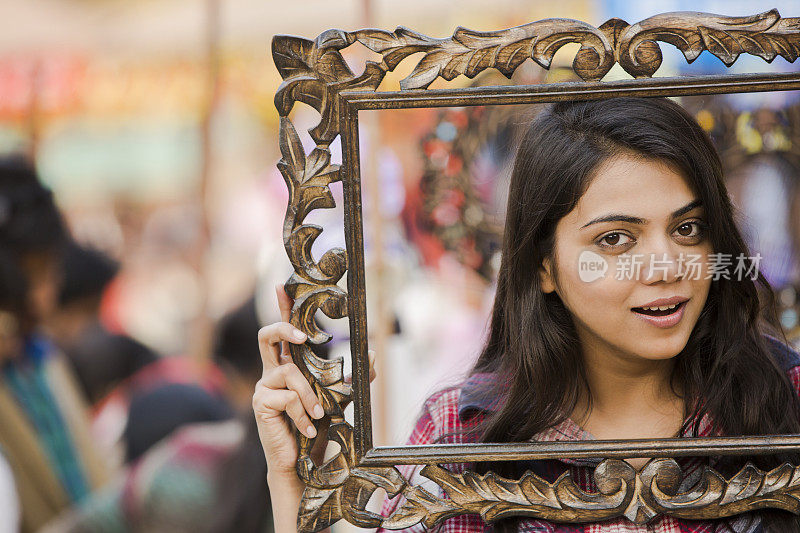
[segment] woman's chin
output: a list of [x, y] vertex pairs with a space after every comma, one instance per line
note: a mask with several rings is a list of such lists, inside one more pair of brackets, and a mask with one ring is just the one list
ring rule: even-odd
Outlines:
[[674, 335], [669, 338], [661, 339], [653, 339], [636, 352], [640, 357], [651, 360], [662, 360], [674, 358], [684, 349], [689, 338], [678, 335]]

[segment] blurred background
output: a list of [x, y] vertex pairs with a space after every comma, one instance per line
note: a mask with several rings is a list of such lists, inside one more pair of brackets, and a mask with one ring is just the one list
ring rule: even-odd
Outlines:
[[[90, 435], [111, 459], [114, 483], [93, 495], [71, 494], [72, 505], [54, 505], [55, 531], [141, 531], [198, 529], [178, 518], [204, 502], [229, 517], [215, 526], [220, 531], [269, 531], [268, 512], [245, 517], [247, 525], [230, 518], [267, 500], [264, 488], [218, 501], [219, 487], [236, 481], [219, 473], [222, 462], [260, 487], [264, 482], [246, 405], [260, 366], [254, 335], [259, 326], [279, 320], [274, 288], [291, 274], [281, 238], [288, 193], [278, 170], [278, 116], [272, 100], [281, 80], [269, 53], [273, 34], [293, 34], [312, 39], [326, 29], [394, 28], [400, 24], [434, 37], [448, 37], [457, 26], [491, 31], [549, 17], [573, 18], [597, 25], [614, 16], [633, 23], [658, 13], [687, 10], [745, 17], [777, 7], [784, 17], [800, 16], [798, 0], [639, 0], [564, 0], [560, 2], [372, 0], [282, 2], [265, 0], [13, 0], [0, 4], [0, 154], [23, 154], [32, 162], [63, 215], [71, 242], [58, 267], [61, 281], [56, 310], [39, 324], [68, 359], [90, 408]], [[362, 112], [361, 134], [370, 346], [378, 352], [378, 377], [372, 394], [375, 444], [403, 443], [427, 394], [464, 374], [480, 350], [493, 291], [509, 157], [519, 122], [509, 121], [518, 110], [508, 107]], [[713, 137], [728, 168], [729, 185], [751, 247], [763, 256], [761, 267], [777, 291], [780, 310], [777, 320], [790, 338], [800, 343], [800, 100], [795, 92], [687, 98], [683, 102]], [[674, 47], [661, 43], [665, 61], [657, 76], [738, 72], [786, 72], [800, 69], [779, 56], [772, 64], [743, 55], [730, 70], [706, 51], [690, 66]], [[513, 83], [573, 81], [571, 66], [577, 44], [560, 50], [549, 73], [529, 61], [515, 76]], [[326, 229], [313, 248], [317, 257], [333, 246], [344, 246], [340, 184], [332, 188], [340, 206], [308, 217]], [[349, 354], [347, 320], [323, 322], [335, 339], [321, 350], [334, 357]], [[308, 151], [314, 145], [306, 131], [320, 119], [310, 107], [297, 105], [291, 117]], [[437, 81], [441, 87], [511, 83], [491, 72], [474, 80]], [[380, 87], [391, 91], [412, 66], [407, 60]], [[346, 55], [352, 70], [361, 72], [366, 55], [357, 50]], [[200, 447], [204, 468], [180, 460]], [[135, 486], [140, 499], [120, 503]], [[617, 66], [605, 79], [627, 77]], [[332, 146], [334, 162], [341, 157], [337, 141]]]

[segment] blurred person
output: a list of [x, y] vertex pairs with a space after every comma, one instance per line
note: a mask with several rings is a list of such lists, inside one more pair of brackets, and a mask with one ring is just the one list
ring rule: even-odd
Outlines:
[[120, 465], [133, 463], [162, 440], [184, 426], [200, 422], [218, 421], [231, 418], [233, 412], [224, 394], [225, 377], [216, 365], [204, 363], [190, 356], [162, 356], [122, 380], [94, 405], [93, 431], [97, 439], [108, 449], [113, 450], [116, 464]]
[[250, 299], [221, 319], [215, 332], [214, 361], [226, 372], [226, 399], [240, 412], [238, 418], [225, 421], [187, 425], [154, 446], [131, 464], [125, 474], [107, 489], [48, 527], [47, 533], [102, 531], [107, 533], [160, 531], [201, 533], [262, 533], [272, 531], [271, 511], [266, 481], [266, 463], [251, 410], [251, 389], [262, 373], [257, 343], [252, 341], [259, 328], [254, 297]]
[[154, 351], [128, 335], [113, 333], [106, 328], [99, 316], [104, 293], [119, 271], [119, 264], [98, 250], [70, 241], [66, 247], [62, 264], [62, 279], [58, 306], [48, 323], [49, 328], [55, 341], [64, 352], [72, 365], [86, 396], [92, 404], [96, 404], [105, 397], [120, 383], [148, 365], [157, 361], [158, 357]]
[[238, 411], [249, 411], [252, 393], [252, 385], [261, 377], [260, 358], [257, 344], [252, 342], [252, 331], [258, 332], [260, 328], [255, 296], [250, 298], [221, 318], [216, 329], [214, 337], [213, 355], [215, 364], [226, 374], [226, 394]]
[[143, 532], [198, 533], [206, 530], [217, 512], [215, 480], [224, 461], [242, 442], [244, 431], [237, 419], [222, 422], [194, 424], [183, 427], [148, 450], [141, 458], [130, 465], [118, 478], [78, 506], [66, 512], [48, 525], [39, 533], [74, 533], [97, 532], [110, 533]]
[[242, 432], [226, 400], [195, 383], [165, 383], [132, 393], [121, 442], [128, 469], [104, 489], [49, 524], [45, 531], [104, 532], [142, 531], [195, 532], [211, 518], [208, 514], [213, 510], [213, 485], [208, 481], [215, 477], [220, 458], [226, 456], [241, 441]]
[[0, 158], [0, 324], [0, 446], [12, 469], [21, 504], [21, 530], [25, 532], [37, 530], [60, 511], [84, 499], [107, 479], [108, 466], [90, 436], [85, 401], [63, 356], [42, 332], [42, 325], [54, 310], [59, 284], [59, 263], [66, 232], [61, 216], [54, 203], [51, 192], [40, 183], [34, 167], [21, 157]]
[[234, 414], [225, 398], [210, 393], [197, 384], [187, 383], [165, 383], [151, 389], [134, 395], [131, 401], [124, 436], [126, 455], [126, 463], [133, 463], [145, 454], [148, 450], [180, 428], [196, 423], [224, 421], [233, 418]]
[[137, 459], [153, 446], [179, 428], [188, 424], [225, 420], [232, 417], [232, 411], [226, 401], [220, 397], [222, 387], [204, 382], [204, 374], [189, 357], [162, 358], [151, 349], [127, 334], [110, 332], [101, 319], [101, 310], [106, 290], [119, 272], [119, 264], [98, 250], [70, 241], [65, 247], [61, 266], [62, 278], [58, 306], [48, 321], [48, 328], [57, 344], [64, 351], [95, 410], [93, 429], [95, 434], [107, 447], [116, 449], [118, 463], [129, 463]]

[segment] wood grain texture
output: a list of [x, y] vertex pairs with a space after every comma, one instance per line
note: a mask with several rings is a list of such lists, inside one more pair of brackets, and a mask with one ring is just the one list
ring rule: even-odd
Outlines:
[[[306, 486], [298, 518], [299, 531], [316, 532], [342, 519], [360, 527], [400, 529], [422, 522], [427, 528], [457, 514], [478, 512], [489, 521], [513, 515], [535, 516], [558, 522], [588, 522], [622, 516], [643, 524], [660, 514], [696, 519], [718, 518], [769, 507], [798, 513], [799, 468], [788, 464], [765, 473], [749, 465], [728, 480], [710, 469], [696, 486], [683, 494], [676, 491], [682, 474], [673, 458], [655, 458], [638, 472], [618, 458], [639, 455], [660, 445], [658, 440], [604, 449], [611, 455], [593, 472], [600, 492], [586, 493], [566, 474], [551, 484], [529, 473], [514, 481], [494, 475], [455, 474], [435, 464], [428, 464], [422, 472], [446, 491], [446, 499], [409, 484], [394, 466], [367, 464], [371, 447], [362, 228], [358, 163], [358, 109], [550, 101], [580, 97], [604, 98], [627, 94], [654, 96], [675, 88], [675, 82], [640, 79], [619, 83], [598, 83], [616, 63], [635, 78], [651, 77], [663, 61], [659, 41], [676, 46], [690, 63], [706, 49], [730, 66], [741, 54], [752, 54], [770, 62], [779, 55], [792, 62], [800, 55], [800, 18], [781, 18], [776, 9], [747, 18], [684, 12], [656, 15], [632, 25], [614, 18], [598, 27], [570, 19], [548, 19], [490, 33], [459, 28], [448, 38], [433, 38], [402, 27], [392, 31], [367, 29], [350, 32], [331, 29], [312, 40], [293, 36], [275, 36], [272, 45], [273, 60], [283, 80], [274, 98], [280, 117], [280, 170], [290, 191], [283, 231], [285, 249], [294, 271], [284, 286], [294, 301], [290, 322], [310, 336], [306, 345], [290, 345], [292, 358], [314, 389], [325, 410], [325, 418], [316, 422], [319, 436], [339, 445], [339, 451], [319, 466], [310, 457], [315, 441], [297, 433], [299, 449], [297, 472]], [[572, 67], [584, 82], [554, 89], [534, 87], [521, 95], [506, 87], [466, 89], [455, 93], [430, 92], [430, 97], [420, 96], [438, 78], [472, 77], [493, 68], [509, 78], [528, 57], [547, 69], [559, 48], [570, 43], [579, 43]], [[317, 260], [311, 251], [323, 228], [304, 222], [310, 211], [336, 206], [329, 185], [342, 180], [345, 193], [346, 247], [328, 250]], [[342, 360], [322, 360], [309, 347], [331, 339], [313, 319], [318, 310], [332, 318], [350, 317], [354, 374], [353, 385], [344, 380]], [[298, 101], [313, 107], [321, 119], [309, 132], [316, 146], [307, 154], [289, 116]], [[400, 82], [400, 91], [382, 100], [358, 99], [356, 93], [375, 94], [386, 74], [407, 58], [415, 62], [410, 74]], [[406, 499], [392, 516], [384, 518], [366, 510], [368, 500], [379, 489]], [[341, 51], [357, 42], [380, 55], [380, 61], [366, 61], [363, 72], [356, 76], [344, 59]], [[741, 90], [771, 90], [796, 88], [800, 80], [773, 77], [736, 80]], [[716, 90], [713, 78], [686, 83], [685, 94], [729, 92], [733, 89]], [[778, 449], [771, 437], [754, 438], [746, 449], [758, 453], [773, 453]], [[331, 164], [330, 143], [341, 135], [344, 166]], [[344, 409], [352, 401], [357, 405], [355, 427], [345, 420]], [[711, 455], [716, 448], [711, 444], [697, 446], [695, 455]], [[346, 273], [350, 295], [338, 285]], [[575, 449], [565, 442], [564, 457]]]

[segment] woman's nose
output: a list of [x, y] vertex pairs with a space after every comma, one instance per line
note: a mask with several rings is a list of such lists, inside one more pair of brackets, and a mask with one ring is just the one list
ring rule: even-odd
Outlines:
[[642, 269], [642, 281], [647, 284], [651, 284], [659, 282], [665, 282], [669, 283], [677, 281], [681, 279], [685, 276], [685, 259], [682, 254], [662, 251], [663, 252], [650, 252], [644, 259]]

